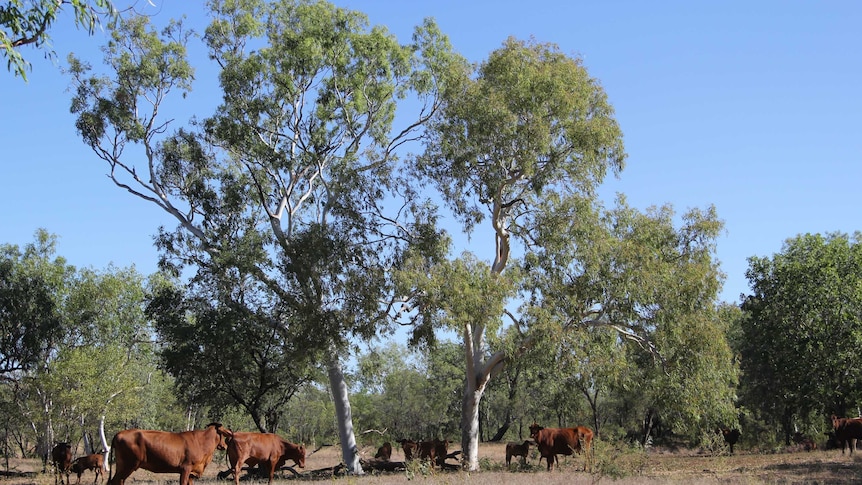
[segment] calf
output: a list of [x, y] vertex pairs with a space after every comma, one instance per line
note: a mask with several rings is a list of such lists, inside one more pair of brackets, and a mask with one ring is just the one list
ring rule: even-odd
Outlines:
[[386, 461], [390, 461], [392, 452], [392, 445], [388, 442], [384, 442], [382, 446], [379, 447], [377, 452], [374, 457], [374, 458]]
[[526, 460], [529, 452], [530, 442], [528, 441], [524, 441], [523, 444], [511, 443], [507, 443], [506, 448], [506, 463], [507, 467], [510, 466], [512, 456], [518, 456], [522, 457], [522, 463], [526, 463]]
[[66, 479], [65, 483], [68, 485], [69, 483], [70, 468], [72, 463], [72, 448], [70, 444], [66, 442], [58, 442], [51, 452], [52, 463], [55, 468], [55, 485], [58, 483], [63, 483], [62, 474], [66, 474]]
[[741, 434], [738, 429], [720, 428], [716, 431], [721, 434], [722, 434], [724, 441], [729, 445], [730, 453], [733, 454], [735, 445], [738, 441]]
[[817, 449], [816, 443], [811, 438], [805, 437], [802, 433], [797, 431], [793, 434], [792, 438], [793, 442], [804, 447], [805, 451], [811, 451]]
[[91, 454], [75, 459], [70, 468], [71, 472], [77, 473], [77, 478], [76, 485], [80, 485], [81, 477], [84, 471], [89, 470], [95, 471], [94, 485], [101, 480], [104, 466], [104, 454]]

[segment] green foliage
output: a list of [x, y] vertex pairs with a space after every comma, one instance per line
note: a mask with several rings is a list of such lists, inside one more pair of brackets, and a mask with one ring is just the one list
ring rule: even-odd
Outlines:
[[437, 438], [452, 438], [458, 435], [463, 378], [463, 350], [459, 345], [449, 342], [441, 342], [423, 352], [416, 350], [411, 351], [394, 343], [380, 349], [373, 348], [358, 358], [357, 390], [353, 400], [354, 416], [359, 426], [364, 429], [387, 430], [385, 438], [392, 442], [405, 438], [420, 439]]
[[332, 443], [339, 439], [336, 427], [336, 419], [333, 401], [331, 395], [326, 389], [315, 383], [307, 383], [298, 389], [294, 398], [286, 403], [282, 410], [282, 422], [280, 428], [286, 435], [294, 438], [296, 442], [311, 444]]
[[593, 466], [592, 472], [594, 476], [605, 477], [615, 480], [623, 479], [629, 477], [642, 475], [648, 463], [649, 459], [645, 450], [637, 445], [628, 445], [624, 443], [615, 443], [603, 440], [594, 440], [592, 444]]
[[177, 389], [192, 402], [219, 408], [237, 405], [246, 409], [260, 432], [276, 432], [281, 420], [281, 408], [309, 377], [309, 363], [315, 355], [308, 351], [316, 346], [305, 337], [294, 338], [288, 335], [293, 325], [277, 310], [272, 313], [254, 313], [234, 300], [217, 300], [224, 295], [204, 293], [186, 298], [180, 289], [166, 286], [159, 289], [150, 302], [147, 311], [155, 321], [162, 346], [161, 360], [165, 369], [175, 377]]
[[[21, 47], [32, 44], [39, 49], [50, 45], [50, 30], [65, 5], [70, 5], [73, 10], [76, 26], [85, 28], [91, 36], [102, 19], [114, 22], [118, 17], [118, 13], [114, 8], [112, 2], [105, 0], [8, 0], [5, 6], [0, 4], [0, 46], [7, 61], [7, 69], [26, 81], [29, 64], [20, 52]], [[49, 50], [45, 56], [52, 56], [54, 52]]]
[[[414, 294], [413, 303], [420, 307], [421, 325], [433, 328], [441, 328], [461, 334], [465, 331], [465, 326], [472, 325], [486, 327], [493, 333], [500, 325], [500, 319], [506, 302], [514, 293], [514, 286], [512, 280], [493, 273], [490, 267], [469, 253], [465, 253], [459, 258], [452, 261], [443, 261], [429, 266], [424, 258], [414, 258], [407, 261], [400, 272], [396, 273], [396, 283], [400, 294]], [[419, 338], [424, 336], [433, 344], [433, 333], [414, 333], [411, 343], [418, 343]]]
[[599, 82], [589, 76], [580, 60], [569, 58], [554, 45], [520, 41], [510, 38], [480, 65], [475, 80], [461, 79], [464, 87], [453, 91], [431, 128], [426, 153], [416, 160], [419, 171], [433, 180], [468, 232], [489, 213], [495, 217], [494, 226], [504, 221], [514, 235], [529, 241], [532, 228], [529, 209], [543, 198], [557, 191], [593, 196], [596, 185], [601, 182], [608, 168], [616, 172], [622, 169], [625, 157], [621, 133]]
[[[13, 410], [18, 419], [9, 432], [37, 443], [37, 452], [44, 453], [55, 439], [76, 442], [83, 435], [94, 436], [103, 418], [108, 431], [145, 423], [178, 426], [167, 417], [180, 415], [169, 412], [175, 402], [171, 395], [157, 392], [165, 389], [165, 376], [157, 369], [153, 351], [153, 334], [144, 316], [143, 304], [146, 287], [143, 277], [132, 269], [79, 270], [67, 265], [62, 257], [55, 257], [56, 237], [41, 229], [36, 235], [36, 242], [26, 246], [22, 253], [16, 246], [2, 246], [3, 261], [0, 267], [13, 270], [4, 275], [4, 289], [18, 291], [21, 282], [39, 281], [40, 298], [49, 304], [50, 313], [32, 322], [42, 325], [53, 325], [49, 335], [38, 327], [21, 322], [21, 328], [30, 334], [29, 338], [38, 340], [37, 350], [25, 366], [6, 376], [3, 382], [4, 409]], [[161, 402], [156, 412], [145, 412], [155, 395]], [[18, 292], [15, 309], [20, 312], [23, 293]], [[2, 355], [17, 355], [4, 349]]]
[[25, 247], [23, 251], [15, 245], [0, 245], [0, 333], [0, 377], [13, 379], [22, 371], [27, 371], [45, 360], [62, 336], [62, 315], [60, 309], [62, 295], [58, 294], [62, 287], [64, 278], [70, 269], [62, 258], [51, 260], [55, 250], [56, 238], [43, 230], [36, 233], [37, 241]]
[[[582, 362], [581, 388], [593, 393], [601, 389], [594, 383], [630, 387], [639, 401], [639, 418], [650, 408], [658, 409], [666, 423], [676, 432], [692, 437], [704, 426], [714, 426], [719, 422], [733, 422], [737, 372], [725, 337], [728, 326], [718, 318], [714, 304], [723, 277], [711, 255], [722, 226], [713, 209], [707, 211], [693, 210], [681, 217], [678, 229], [671, 207], [652, 208], [643, 214], [626, 206], [621, 197], [616, 208], [607, 212], [578, 198], [548, 198], [536, 239], [538, 250], [526, 256], [524, 263], [531, 295], [523, 310], [531, 322], [531, 330], [539, 347], [552, 354], [580, 352], [576, 359], [589, 359]], [[582, 332], [592, 327], [612, 330], [620, 340], [585, 340], [581, 348], [571, 346], [589, 335]], [[621, 355], [617, 346], [625, 341], [636, 354]], [[596, 361], [592, 351], [599, 351], [608, 361]], [[585, 378], [605, 375], [591, 385]]]
[[746, 377], [743, 389], [746, 406], [779, 425], [786, 439], [796, 427], [812, 426], [818, 430], [829, 414], [847, 415], [855, 413], [862, 400], [862, 371], [847, 362], [855, 361], [862, 338], [862, 247], [859, 243], [859, 233], [852, 236], [837, 233], [824, 235], [805, 234], [786, 240], [781, 252], [769, 257], [750, 257], [747, 274], [753, 294], [747, 295], [742, 306], [745, 316], [740, 322], [742, 337], [738, 342]]
[[420, 460], [412, 460], [406, 463], [405, 475], [408, 481], [410, 481], [418, 477], [426, 479], [433, 475], [434, 471], [430, 463], [425, 460]]

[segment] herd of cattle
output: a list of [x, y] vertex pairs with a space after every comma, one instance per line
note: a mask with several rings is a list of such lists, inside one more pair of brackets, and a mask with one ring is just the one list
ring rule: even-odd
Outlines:
[[[178, 433], [162, 431], [131, 429], [121, 431], [114, 436], [111, 444], [114, 466], [110, 468], [109, 485], [124, 485], [125, 480], [136, 470], [142, 469], [157, 473], [180, 473], [180, 485], [193, 485], [195, 479], [201, 477], [212, 459], [216, 449], [226, 450], [230, 468], [218, 476], [224, 478], [232, 474], [237, 485], [243, 465], [250, 467], [258, 466], [260, 472], [266, 474], [271, 485], [275, 473], [289, 461], [301, 468], [305, 467], [306, 453], [305, 446], [294, 444], [272, 433], [233, 432], [218, 423], [211, 423], [205, 429]], [[533, 445], [538, 451], [540, 461], [545, 458], [549, 472], [558, 461], [558, 455], [584, 454], [584, 472], [591, 468], [593, 432], [590, 428], [582, 426], [571, 428], [545, 428], [535, 423], [529, 427], [531, 440], [506, 445], [506, 465], [510, 466], [512, 457], [519, 457], [525, 461]], [[65, 484], [70, 485], [69, 478], [71, 473], [76, 473], [78, 485], [84, 472], [91, 469], [95, 474], [94, 485], [101, 479], [106, 466], [105, 457], [102, 453], [90, 454], [74, 459], [71, 444], [63, 442], [56, 445], [50, 454], [57, 473], [54, 484], [65, 474]], [[426, 441], [398, 440], [406, 461], [417, 459], [429, 462], [433, 466], [446, 467], [446, 459], [456, 457], [461, 451], [449, 452], [451, 441], [437, 439]], [[830, 438], [844, 451], [846, 442], [852, 454], [858, 439], [862, 440], [862, 418], [839, 418], [833, 414]], [[741, 434], [736, 429], [718, 428], [732, 452]], [[392, 446], [387, 442], [377, 450], [374, 460], [387, 463], [392, 457]], [[797, 432], [792, 439], [810, 451], [817, 448], [815, 442]]]

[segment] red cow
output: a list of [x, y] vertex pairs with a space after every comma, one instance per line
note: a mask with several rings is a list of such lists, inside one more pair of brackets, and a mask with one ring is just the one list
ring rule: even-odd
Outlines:
[[114, 436], [111, 447], [111, 452], [115, 457], [117, 473], [108, 481], [108, 485], [124, 485], [125, 480], [135, 471], [140, 468], [156, 473], [180, 473], [180, 485], [193, 485], [194, 479], [202, 476], [216, 449], [226, 449], [225, 438], [232, 436], [232, 432], [218, 423], [212, 423], [204, 429], [177, 433], [162, 431], [131, 429], [121, 431]]
[[430, 441], [422, 441], [418, 443], [418, 459], [427, 460], [432, 463], [432, 467], [435, 464], [442, 467], [448, 455], [448, 446], [451, 442], [448, 440], [440, 440], [436, 438]]
[[388, 461], [391, 459], [392, 449], [391, 443], [385, 441], [382, 446], [379, 447], [377, 452], [374, 457], [374, 458], [386, 461]]
[[412, 440], [406, 439], [402, 439], [397, 442], [402, 446], [403, 453], [404, 451], [405, 461], [411, 461], [417, 453], [418, 449], [418, 443]]
[[68, 485], [69, 481], [70, 468], [72, 463], [73, 458], [71, 445], [66, 442], [58, 442], [51, 452], [52, 462], [55, 468], [55, 485], [58, 483], [63, 483], [62, 474], [66, 474], [66, 479], [65, 483]]
[[575, 428], [545, 428], [534, 423], [530, 427], [531, 436], [536, 442], [540, 455], [540, 460], [545, 457], [549, 471], [553, 470], [553, 465], [559, 454], [568, 455], [584, 452], [585, 456], [584, 471], [586, 471], [590, 461], [591, 445], [594, 433], [590, 428], [579, 426]]
[[805, 436], [800, 432], [796, 431], [792, 437], [793, 442], [804, 447], [805, 451], [809, 451], [816, 450], [817, 446], [815, 442], [810, 438]]
[[70, 470], [77, 474], [77, 478], [76, 485], [80, 484], [81, 477], [84, 471], [91, 470], [95, 472], [94, 485], [101, 480], [104, 466], [104, 454], [92, 454], [77, 458], [72, 464]]
[[835, 415], [831, 415], [831, 419], [836, 442], [842, 448], [842, 454], [844, 453], [845, 443], [849, 446], [850, 453], [852, 454], [856, 446], [856, 439], [862, 439], [862, 418], [839, 418]]
[[506, 448], [506, 463], [507, 467], [510, 466], [512, 456], [519, 456], [523, 457], [522, 462], [525, 463], [529, 452], [530, 442], [528, 441], [524, 441], [523, 444], [513, 443], [507, 443]]
[[251, 466], [260, 465], [262, 471], [267, 471], [270, 485], [272, 483], [275, 471], [281, 468], [288, 459], [301, 468], [305, 467], [306, 450], [304, 446], [292, 443], [273, 433], [239, 432], [234, 432], [232, 437], [227, 442], [227, 452], [232, 472], [234, 474], [235, 484], [239, 485], [239, 476], [243, 463]]
[[729, 445], [730, 453], [733, 454], [735, 445], [738, 441], [741, 434], [738, 429], [720, 428], [716, 431], [723, 435], [724, 441]]

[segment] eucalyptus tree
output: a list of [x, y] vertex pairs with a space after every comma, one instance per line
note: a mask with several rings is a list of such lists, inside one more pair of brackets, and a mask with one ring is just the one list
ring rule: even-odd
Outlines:
[[[659, 350], [651, 340], [661, 326], [684, 328], [688, 318], [710, 310], [723, 278], [712, 255], [721, 225], [713, 210], [703, 212], [695, 210], [683, 216], [683, 227], [675, 229], [669, 208], [642, 215], [626, 207], [622, 198], [614, 210], [604, 210], [597, 202], [597, 188], [609, 172], [617, 174], [623, 169], [625, 158], [622, 135], [606, 95], [598, 81], [590, 76], [580, 61], [561, 53], [555, 45], [510, 39], [478, 66], [474, 77], [462, 80], [462, 89], [449, 91], [445, 104], [428, 132], [425, 152], [415, 160], [418, 171], [432, 180], [466, 232], [471, 233], [484, 222], [495, 243], [489, 244], [490, 264], [484, 269], [471, 265], [475, 275], [483, 275], [484, 298], [472, 305], [434, 300], [439, 286], [414, 278], [420, 319], [447, 323], [461, 333], [466, 351], [466, 381], [462, 414], [462, 443], [464, 466], [472, 471], [478, 468], [478, 407], [488, 381], [500, 371], [507, 358], [540, 341], [590, 326], [602, 326], [658, 355]], [[525, 335], [520, 346], [493, 348], [494, 340], [505, 319]], [[728, 364], [721, 367], [725, 380], [711, 385], [732, 387], [734, 375]], [[516, 289], [522, 289], [525, 300], [519, 312], [510, 311]], [[512, 264], [514, 251], [523, 251], [522, 265]], [[414, 273], [436, 274], [417, 263]], [[727, 401], [717, 398], [723, 405], [717, 414], [727, 411]], [[436, 306], [441, 315], [425, 309]]]
[[[50, 30], [65, 7], [69, 6], [74, 16], [76, 26], [85, 28], [91, 36], [102, 20], [115, 20], [119, 14], [109, 0], [11, 0], [0, 6], [0, 44], [4, 56], [7, 60], [7, 68], [26, 81], [29, 64], [21, 53], [21, 48], [30, 45], [40, 48], [50, 45]], [[52, 56], [54, 51], [48, 51], [45, 56]]]
[[[214, 1], [209, 4], [212, 21], [204, 36], [211, 58], [218, 65], [222, 99], [213, 116], [170, 131], [169, 99], [178, 103], [191, 88], [193, 70], [185, 54], [189, 38], [180, 23], [172, 23], [159, 35], [148, 28], [146, 19], [129, 19], [114, 35], [104, 54], [108, 75], [94, 75], [89, 65], [72, 58], [71, 71], [76, 91], [72, 108], [81, 137], [109, 167], [111, 180], [121, 188], [169, 213], [179, 222], [175, 230], [161, 230], [158, 241], [166, 268], [204, 267], [209, 274], [230, 273], [257, 296], [244, 301], [255, 314], [272, 315], [278, 305], [291, 314], [285, 333], [325, 336], [330, 385], [335, 401], [344, 460], [350, 470], [361, 474], [340, 355], [351, 337], [367, 338], [388, 321], [393, 297], [389, 275], [403, 249], [412, 245], [440, 252], [440, 236], [426, 205], [396, 171], [399, 148], [412, 139], [436, 111], [450, 70], [464, 70], [464, 64], [431, 20], [416, 28], [411, 45], [401, 45], [384, 27], [369, 27], [365, 16], [321, 1]], [[396, 111], [399, 100], [410, 98], [412, 112]], [[141, 150], [126, 149], [137, 143]]]
[[534, 239], [542, 244], [525, 259], [533, 282], [527, 315], [536, 334], [553, 337], [596, 327], [612, 329], [623, 339], [643, 352], [640, 359], [626, 358], [631, 364], [644, 367], [637, 393], [646, 398], [645, 406], [660, 411], [665, 421], [678, 432], [691, 435], [720, 422], [731, 423], [735, 421], [734, 407], [737, 372], [726, 336], [727, 327], [719, 315], [717, 301], [723, 278], [718, 262], [713, 256], [723, 225], [712, 207], [706, 210], [691, 209], [679, 217], [670, 206], [652, 207], [644, 213], [628, 207], [622, 196], [611, 211], [586, 204], [581, 200], [549, 197]]
[[[787, 441], [799, 424], [821, 428], [831, 414], [854, 416], [862, 402], [862, 372], [854, 365], [862, 339], [862, 248], [859, 234], [832, 233], [799, 235], [785, 241], [781, 251], [769, 257], [749, 257], [746, 274], [752, 291], [743, 301], [738, 343], [744, 378], [742, 387], [745, 404], [779, 428]], [[819, 422], [804, 422], [818, 415]]]
[[488, 380], [499, 371], [506, 352], [487, 353], [486, 336], [498, 329], [505, 304], [512, 296], [512, 280], [502, 275], [510, 263], [513, 239], [528, 242], [536, 221], [536, 210], [543, 198], [558, 191], [592, 197], [596, 187], [608, 171], [617, 172], [622, 169], [625, 157], [621, 132], [603, 90], [578, 60], [564, 55], [556, 46], [510, 39], [478, 66], [474, 77], [463, 77], [461, 89], [448, 91], [444, 108], [435, 119], [425, 140], [426, 151], [415, 160], [418, 171], [433, 181], [457, 219], [469, 234], [487, 218], [494, 242], [484, 285], [495, 288], [479, 308], [449, 317], [449, 322], [458, 329], [466, 349], [466, 382], [463, 400], [461, 442], [465, 467], [471, 470], [478, 469], [478, 407]]

